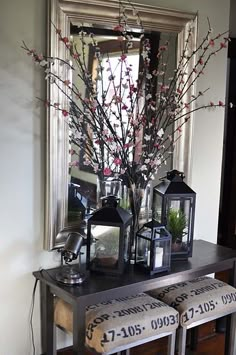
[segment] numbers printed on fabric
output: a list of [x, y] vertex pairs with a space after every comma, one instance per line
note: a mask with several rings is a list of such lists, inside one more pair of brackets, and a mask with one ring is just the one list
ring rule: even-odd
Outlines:
[[183, 319], [185, 323], [192, 319], [196, 314], [204, 314], [214, 310], [216, 306], [215, 302], [213, 300], [209, 300], [211, 301], [205, 302], [203, 303], [198, 305], [198, 306], [194, 308], [192, 307], [187, 310], [183, 315]]
[[173, 325], [177, 323], [178, 323], [178, 313], [176, 316], [172, 315], [161, 317], [163, 318], [158, 318], [151, 321], [151, 328], [154, 330], [160, 329], [164, 327], [162, 326], [167, 326]]
[[108, 331], [103, 334], [103, 337], [101, 341], [101, 346], [104, 346], [105, 343], [113, 342], [117, 337], [126, 338], [136, 336], [142, 334], [143, 330], [145, 330], [145, 327], [141, 327], [141, 325], [139, 324], [134, 324], [136, 325], [131, 325], [124, 327], [123, 327], [118, 331], [117, 332], [113, 329]]
[[129, 315], [147, 311], [158, 308], [162, 307], [166, 307], [166, 305], [157, 301], [157, 302], [148, 303], [137, 306], [132, 307], [128, 307], [130, 308], [114, 311], [113, 310], [113, 314], [118, 317], [121, 317]]
[[[127, 338], [137, 336], [142, 334], [145, 330], [145, 326], [141, 326], [140, 324], [133, 324], [135, 325], [131, 325], [123, 327], [118, 330], [116, 330], [112, 329], [106, 332], [104, 332], [103, 337], [101, 341], [101, 346], [104, 346], [105, 343], [114, 342], [116, 338]], [[160, 329], [164, 327], [169, 327], [167, 326], [178, 324], [179, 320], [179, 315], [177, 314], [178, 315], [173, 315], [165, 316], [151, 320], [151, 329], [154, 330]]]
[[234, 293], [226, 294], [222, 296], [221, 295], [222, 302], [224, 305], [229, 304], [233, 302], [236, 302], [236, 292]]

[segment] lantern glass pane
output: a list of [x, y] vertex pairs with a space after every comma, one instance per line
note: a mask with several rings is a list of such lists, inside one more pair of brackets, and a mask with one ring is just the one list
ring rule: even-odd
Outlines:
[[150, 227], [143, 226], [143, 227], [141, 231], [142, 236], [144, 236], [146, 238], [151, 239], [152, 237], [152, 229], [148, 228]]
[[128, 226], [125, 231], [124, 234], [124, 260], [126, 263], [129, 259], [130, 249], [130, 226]]
[[137, 247], [136, 256], [136, 262], [137, 264], [141, 264], [145, 267], [150, 267], [150, 248], [151, 244], [149, 240], [144, 239], [140, 237], [138, 237], [137, 240], [137, 244], [136, 249]]
[[153, 199], [153, 219], [158, 222], [161, 223], [162, 221], [162, 200], [163, 200], [161, 196], [154, 190]]
[[193, 198], [189, 198], [169, 199], [167, 206], [167, 214], [166, 212], [167, 220], [167, 228], [172, 236], [172, 252], [184, 251], [188, 251], [188, 245], [189, 239], [192, 214], [191, 211], [191, 207], [193, 202]]
[[165, 240], [158, 239], [160, 240], [156, 240], [154, 246], [154, 268], [166, 267], [168, 268], [170, 264], [171, 254], [171, 240], [169, 239], [163, 239]]
[[120, 227], [109, 226], [105, 225], [91, 225], [91, 233], [90, 258], [90, 262], [95, 264], [96, 267], [111, 268], [117, 268], [119, 255]]

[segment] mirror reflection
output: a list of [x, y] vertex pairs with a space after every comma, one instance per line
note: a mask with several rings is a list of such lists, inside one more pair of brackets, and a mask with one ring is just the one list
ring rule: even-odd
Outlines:
[[[122, 97], [122, 105], [125, 107], [130, 98], [126, 91], [127, 85], [134, 85], [137, 81], [143, 65], [143, 59], [141, 54], [142, 44], [142, 36], [137, 32], [130, 33], [130, 42], [128, 43], [119, 38], [119, 33], [109, 29], [84, 27], [72, 25], [71, 28], [71, 38], [76, 48], [77, 55], [81, 57], [81, 61], [88, 74], [88, 80], [91, 80], [100, 101], [111, 102], [119, 90], [119, 97]], [[98, 207], [98, 191], [101, 186], [96, 182], [100, 177], [97, 172], [98, 167], [90, 162], [92, 157], [96, 152], [90, 150], [88, 140], [93, 141], [99, 146], [99, 137], [96, 136], [96, 131], [90, 126], [85, 130], [89, 133], [85, 138], [81, 133], [75, 130], [76, 122], [69, 122], [69, 160], [68, 213], [67, 226], [71, 226], [77, 224], [89, 213]], [[158, 49], [168, 41], [169, 48], [166, 60], [168, 64], [168, 71], [166, 75], [172, 76], [176, 65], [177, 33], [157, 32], [145, 33], [145, 37], [148, 37], [151, 44], [152, 52], [150, 56], [152, 70], [156, 67], [157, 55]], [[70, 79], [74, 88], [73, 94], [73, 101], [76, 101], [76, 108], [71, 105], [70, 109], [77, 114], [73, 115], [79, 120], [81, 114], [85, 114], [91, 95], [87, 87], [77, 71], [72, 70]], [[109, 116], [111, 125], [122, 134], [122, 128], [117, 122], [116, 118], [119, 114], [116, 106], [106, 108], [111, 111]], [[101, 156], [101, 164], [105, 162], [107, 167], [112, 163], [108, 147], [104, 147], [99, 153]], [[111, 176], [111, 182], [103, 193], [108, 194], [116, 194], [117, 190], [117, 184], [113, 180], [114, 176]], [[157, 178], [164, 175], [166, 170], [172, 169], [172, 162], [170, 158], [166, 165], [161, 168]], [[123, 129], [128, 129], [128, 112], [124, 109], [122, 112]], [[141, 142], [136, 148], [135, 154], [139, 154], [141, 150]], [[170, 126], [168, 134], [172, 136], [173, 130]], [[122, 61], [121, 54], [125, 57], [127, 65]], [[126, 75], [127, 70], [132, 74], [132, 82], [130, 82], [131, 75]], [[81, 96], [83, 100], [76, 100], [76, 96]], [[142, 131], [140, 130], [140, 140], [142, 143]], [[113, 142], [107, 142], [111, 148]], [[155, 95], [155, 86], [153, 89], [153, 95]], [[168, 82], [168, 77], [164, 78]], [[117, 178], [118, 184], [121, 182]]]

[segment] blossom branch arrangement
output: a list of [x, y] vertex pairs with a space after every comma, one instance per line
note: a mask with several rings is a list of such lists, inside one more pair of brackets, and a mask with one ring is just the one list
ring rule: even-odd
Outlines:
[[[199, 110], [225, 106], [222, 101], [198, 106], [198, 101], [209, 88], [190, 96], [187, 102], [185, 98], [186, 94], [190, 92], [197, 81], [203, 74], [213, 56], [226, 47], [229, 40], [226, 32], [213, 36], [210, 24], [206, 34], [196, 49], [189, 53], [189, 45], [193, 31], [190, 26], [181, 56], [172, 76], [168, 77], [168, 65], [169, 43], [159, 46], [155, 66], [151, 68], [150, 61], [152, 48], [149, 39], [145, 35], [140, 17], [133, 5], [129, 2], [137, 21], [137, 25], [140, 29], [141, 63], [136, 80], [133, 76], [134, 68], [129, 62], [128, 54], [133, 45], [133, 37], [130, 31], [126, 11], [126, 6], [120, 0], [118, 24], [113, 28], [120, 51], [118, 61], [113, 65], [109, 53], [102, 53], [93, 33], [82, 29], [79, 34], [80, 45], [62, 35], [60, 28], [55, 28], [59, 41], [64, 45], [67, 55], [67, 60], [45, 56], [29, 48], [24, 41], [22, 47], [44, 71], [46, 79], [59, 90], [68, 103], [67, 107], [59, 102], [46, 101], [46, 105], [55, 109], [68, 124], [72, 146], [71, 153], [79, 155], [79, 150], [85, 148], [85, 153], [83, 164], [91, 167], [100, 177], [111, 176], [123, 178], [130, 189], [138, 188], [144, 189], [160, 168], [172, 155], [176, 142], [181, 136], [181, 128], [189, 120], [192, 113]], [[83, 90], [66, 76], [60, 76], [54, 69], [55, 63], [64, 67], [80, 80], [86, 90]], [[88, 67], [86, 56], [88, 46], [92, 48], [96, 69], [91, 72]], [[198, 58], [189, 72], [188, 69], [194, 58]], [[79, 165], [78, 160], [74, 160], [73, 165]]]

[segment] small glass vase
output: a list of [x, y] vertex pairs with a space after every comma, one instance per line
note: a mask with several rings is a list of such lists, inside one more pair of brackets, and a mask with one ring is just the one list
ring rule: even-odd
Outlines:
[[97, 208], [101, 208], [102, 206], [102, 202], [101, 198], [106, 196], [113, 195], [119, 198], [120, 200], [120, 204], [119, 202], [120, 207], [125, 208], [123, 209], [128, 209], [129, 203], [128, 190], [126, 184], [125, 186], [123, 182], [121, 179], [112, 177], [106, 177], [102, 178], [102, 179], [98, 177], [97, 180]]

